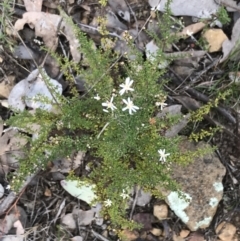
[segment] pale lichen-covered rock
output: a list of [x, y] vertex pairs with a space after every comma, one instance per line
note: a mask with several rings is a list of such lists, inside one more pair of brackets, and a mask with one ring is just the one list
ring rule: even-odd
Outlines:
[[[188, 227], [192, 232], [200, 228], [205, 228], [209, 226], [216, 211], [219, 202], [222, 198], [223, 190], [222, 180], [225, 174], [226, 170], [215, 153], [211, 153], [204, 156], [195, 158], [192, 162], [186, 166], [182, 166], [176, 165], [173, 170], [173, 178], [181, 187], [182, 194], [184, 194], [185, 198], [179, 197], [179, 193], [165, 190], [160, 190], [166, 197], [166, 201], [170, 207], [175, 213]], [[199, 148], [209, 147], [209, 145], [202, 142], [195, 144], [186, 140], [184, 140], [181, 145], [181, 149], [183, 150], [193, 151]]]

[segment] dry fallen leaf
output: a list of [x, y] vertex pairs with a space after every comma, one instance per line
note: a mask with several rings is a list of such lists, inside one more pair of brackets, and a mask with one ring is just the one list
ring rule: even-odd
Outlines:
[[74, 230], [77, 226], [76, 227], [76, 222], [73, 217], [72, 213], [69, 213], [67, 214], [61, 218], [61, 224], [65, 226], [67, 226], [65, 227], [71, 230]]
[[20, 151], [7, 151], [9, 152], [5, 152], [1, 157], [0, 174], [5, 175], [11, 171], [13, 170], [17, 170], [19, 166], [19, 159], [21, 159], [25, 157], [24, 152]]
[[125, 1], [126, 0], [108, 0], [108, 3], [112, 9], [117, 15], [118, 13], [118, 16], [128, 22], [130, 22], [130, 12], [128, 7]]
[[[38, 64], [40, 65], [42, 63], [43, 59], [45, 56], [42, 55], [38, 52], [31, 49], [25, 45], [17, 45], [19, 46], [15, 46], [13, 54], [16, 58], [20, 59], [33, 60]], [[52, 56], [48, 55], [45, 60], [44, 68], [45, 68], [47, 73], [51, 78], [55, 78], [58, 76], [60, 69], [60, 68], [56, 60]], [[0, 96], [1, 94], [1, 84], [0, 86]]]
[[29, 24], [30, 28], [35, 28], [35, 35], [42, 38], [47, 48], [51, 49], [53, 51], [57, 49], [58, 43], [58, 31], [62, 31], [68, 40], [69, 41], [70, 49], [73, 59], [76, 63], [80, 61], [81, 55], [78, 49], [80, 46], [79, 42], [74, 33], [73, 27], [64, 20], [61, 16], [53, 14], [41, 12], [28, 12], [23, 14], [23, 18], [17, 20], [14, 26], [15, 30], [19, 31], [23, 29], [25, 24]]
[[44, 1], [40, 0], [24, 0], [24, 4], [27, 11], [30, 12], [41, 12], [42, 6], [42, 2]]
[[23, 18], [17, 20], [14, 27], [18, 31], [23, 29], [25, 24], [28, 24], [30, 28], [35, 28], [35, 32], [36, 36], [41, 37], [43, 40], [46, 46], [52, 50], [52, 51], [56, 50], [58, 43], [58, 39], [57, 34], [59, 30], [58, 28], [62, 19], [62, 17], [58, 15], [41, 12], [27, 12], [23, 14]]
[[85, 225], [90, 225], [94, 219], [94, 211], [92, 210], [88, 210], [86, 211], [79, 209], [76, 205], [73, 209], [72, 214], [74, 219], [77, 220], [78, 225], [82, 225], [87, 226]]
[[[178, 0], [176, 1], [172, 1], [170, 7], [172, 14], [176, 16], [191, 16], [201, 18], [210, 18], [211, 14], [215, 14], [221, 6], [218, 4], [213, 0], [202, 0], [200, 5], [199, 0]], [[165, 12], [165, 6], [167, 2], [167, 0], [160, 0], [162, 1], [156, 0], [148, 0], [149, 3], [151, 7], [157, 7], [158, 10], [163, 12], [164, 10]]]
[[9, 230], [13, 227], [14, 222], [18, 220], [18, 217], [14, 214], [8, 214], [10, 215], [6, 215], [4, 218], [0, 219], [0, 232], [6, 234], [10, 231]]
[[121, 22], [118, 18], [113, 12], [109, 11], [108, 13], [107, 11], [106, 18], [106, 27], [112, 29], [110, 28], [119, 30], [123, 31], [121, 30], [126, 30], [128, 29], [126, 25]]
[[15, 80], [15, 76], [11, 75], [9, 76], [8, 76], [1, 81], [0, 86], [0, 97], [7, 98], [8, 98], [9, 95], [12, 88], [13, 88], [13, 84]]
[[[54, 109], [55, 100], [59, 98], [56, 96], [62, 93], [62, 88], [61, 84], [57, 81], [48, 77], [44, 69], [40, 72], [37, 68], [36, 70], [32, 71], [28, 77], [22, 80], [17, 84], [15, 85], [10, 94], [8, 100], [9, 106], [19, 111], [23, 111], [25, 108], [25, 106], [35, 109], [39, 108], [50, 111], [53, 111]], [[54, 92], [52, 91], [50, 92], [45, 80], [43, 79], [47, 77], [48, 81], [52, 88], [54, 87]], [[39, 100], [39, 95], [43, 96], [43, 97], [48, 99], [49, 103]]]
[[60, 182], [62, 186], [67, 192], [73, 196], [86, 202], [89, 204], [97, 197], [94, 190], [95, 186], [94, 184], [90, 184], [87, 182], [75, 180], [63, 180]]
[[4, 195], [4, 189], [1, 183], [0, 186], [0, 197], [1, 199]]
[[24, 233], [25, 232], [21, 222], [18, 220], [16, 222], [15, 221], [13, 225], [16, 229], [16, 234], [19, 235], [23, 235]]
[[11, 150], [18, 150], [22, 148], [27, 142], [25, 138], [20, 138], [20, 136], [17, 136], [18, 132], [18, 131], [13, 129], [8, 129], [10, 130], [5, 131], [4, 135], [1, 137], [0, 138], [0, 156], [7, 152]]

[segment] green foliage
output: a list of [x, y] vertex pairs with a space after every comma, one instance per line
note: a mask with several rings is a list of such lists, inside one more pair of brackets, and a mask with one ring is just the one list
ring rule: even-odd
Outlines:
[[231, 90], [229, 89], [222, 93], [219, 93], [217, 97], [213, 100], [208, 102], [207, 104], [202, 106], [196, 111], [192, 113], [191, 117], [191, 121], [201, 121], [203, 120], [205, 115], [206, 115], [210, 112], [211, 108], [216, 107], [219, 105], [220, 100], [225, 100], [227, 96], [229, 96], [231, 94]]
[[195, 141], [198, 141], [204, 139], [204, 138], [213, 136], [214, 134], [220, 130], [222, 129], [218, 127], [212, 128], [211, 126], [208, 130], [204, 129], [202, 129], [197, 133], [191, 133], [190, 138], [191, 139]]
[[0, 9], [1, 13], [0, 16], [0, 43], [5, 45], [6, 46], [11, 49], [13, 44], [13, 39], [10, 39], [8, 35], [7, 37], [6, 31], [7, 33], [7, 27], [9, 30], [10, 26], [13, 9], [12, 11], [13, 2], [15, 1], [11, 0], [3, 0], [3, 2], [1, 1], [0, 5]]
[[[135, 185], [139, 186], [145, 190], [150, 191], [155, 195], [160, 191], [155, 187], [159, 186], [172, 190], [179, 190], [178, 186], [171, 178], [171, 165], [176, 162], [184, 164], [188, 163], [193, 157], [205, 154], [206, 150], [201, 150], [195, 153], [183, 152], [179, 149], [180, 137], [168, 138], [164, 136], [165, 130], [171, 127], [178, 118], [174, 117], [159, 118], [155, 117], [157, 112], [161, 111], [157, 103], [164, 103], [166, 96], [163, 87], [166, 82], [163, 78], [165, 70], [157, 68], [158, 64], [166, 61], [163, 51], [164, 46], [173, 41], [168, 26], [164, 31], [163, 42], [155, 61], [144, 60], [135, 48], [131, 41], [128, 42], [136, 56], [135, 60], [125, 60], [125, 64], [121, 64], [116, 61], [120, 57], [101, 47], [93, 49], [94, 43], [65, 16], [67, 20], [74, 28], [78, 39], [81, 44], [81, 51], [84, 57], [84, 67], [56, 54], [51, 53], [57, 60], [64, 74], [69, 81], [73, 81], [69, 69], [73, 70], [76, 75], [81, 77], [86, 82], [86, 92], [80, 96], [74, 90], [71, 97], [57, 97], [57, 110], [53, 113], [38, 109], [33, 113], [26, 111], [13, 115], [7, 124], [15, 126], [29, 133], [37, 132], [37, 137], [33, 140], [29, 139], [29, 144], [25, 149], [26, 157], [20, 161], [20, 165], [17, 175], [19, 180], [13, 179], [11, 187], [17, 190], [22, 184], [25, 178], [38, 170], [44, 169], [49, 161], [68, 156], [77, 151], [87, 151], [101, 162], [96, 166], [94, 162], [87, 163], [92, 170], [89, 176], [81, 177], [96, 185], [96, 190], [99, 201], [105, 204], [104, 214], [109, 217], [113, 225], [122, 228], [127, 227], [131, 229], [137, 226], [134, 222], [128, 220], [126, 213], [128, 199], [120, 194], [128, 194]], [[124, 83], [128, 77], [133, 81], [131, 88], [135, 91], [129, 91], [119, 95], [120, 85]], [[166, 26], [171, 25], [169, 5], [169, 1], [163, 20]], [[131, 100], [131, 104], [137, 108], [131, 113], [126, 107], [126, 100]], [[159, 150], [166, 151], [166, 161], [160, 161]], [[40, 130], [32, 131], [33, 125], [40, 125]], [[106, 200], [111, 201], [111, 205], [106, 206]], [[76, 178], [71, 173], [71, 178]]]
[[231, 22], [231, 18], [229, 17], [228, 13], [225, 8], [224, 6], [221, 6], [218, 11], [216, 15], [217, 15], [217, 18], [223, 25], [228, 24]]

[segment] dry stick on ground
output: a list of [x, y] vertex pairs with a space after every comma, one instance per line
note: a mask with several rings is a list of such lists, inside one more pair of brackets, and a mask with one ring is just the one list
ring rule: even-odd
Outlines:
[[[25, 182], [21, 188], [18, 194], [19, 196], [17, 197], [17, 194], [14, 192], [13, 191], [9, 193], [9, 194], [0, 205], [0, 216], [4, 214], [6, 214], [7, 215], [16, 204], [25, 190], [27, 186], [32, 180], [39, 171], [38, 169], [34, 174], [27, 177]], [[15, 202], [14, 201], [17, 198], [17, 200]], [[14, 202], [14, 204], [12, 205], [12, 203]], [[9, 208], [11, 206], [13, 207]]]
[[138, 33], [138, 25], [136, 15], [128, 1], [127, 0], [125, 1], [129, 9], [131, 14], [133, 15], [135, 23], [136, 23], [136, 30]]
[[216, 152], [218, 156], [218, 157], [224, 166], [227, 170], [229, 175], [231, 178], [233, 182], [233, 186], [234, 184], [235, 186], [234, 179], [236, 180], [232, 173], [231, 168], [229, 168], [229, 166], [226, 160], [224, 159], [226, 158], [222, 158], [222, 156], [220, 152], [218, 151], [220, 150], [216, 150]]
[[192, 79], [191, 78], [191, 83], [195, 83], [198, 79], [210, 69], [216, 65], [218, 62], [219, 64], [220, 58], [219, 58], [217, 59], [216, 59], [209, 65], [197, 74], [197, 76]]
[[135, 207], [137, 202], [140, 189], [140, 188], [138, 185], [136, 188], [136, 192], [134, 200], [131, 211], [130, 216], [130, 220], [132, 220], [134, 209], [135, 211]]
[[[200, 92], [188, 86], [187, 85], [184, 89], [190, 96], [205, 103], [208, 103], [210, 101], [209, 97], [208, 97]], [[232, 124], [236, 124], [237, 123], [236, 119], [224, 108], [219, 106], [214, 108], [220, 113], [225, 116], [225, 118], [229, 120]], [[184, 80], [169, 67], [167, 68], [175, 75], [176, 79], [172, 79], [173, 82], [178, 85], [182, 83]]]
[[[99, 32], [99, 29], [96, 27], [95, 27], [88, 25], [80, 23], [78, 20], [74, 19], [81, 30], [86, 33], [90, 34], [101, 35]], [[123, 40], [123, 38], [119, 35], [118, 34], [113, 32], [114, 33], [109, 32], [108, 35], [109, 36], [113, 37], [117, 37], [118, 39]]]

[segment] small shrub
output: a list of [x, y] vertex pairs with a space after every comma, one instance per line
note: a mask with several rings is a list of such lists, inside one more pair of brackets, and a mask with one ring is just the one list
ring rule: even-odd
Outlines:
[[[31, 132], [31, 125], [36, 124], [42, 126], [36, 139], [29, 138], [29, 144], [26, 150], [26, 158], [20, 161], [20, 167], [16, 174], [19, 179], [13, 178], [11, 186], [16, 190], [21, 186], [27, 176], [35, 172], [37, 168], [44, 169], [47, 163], [57, 158], [66, 157], [79, 150], [86, 151], [99, 160], [99, 165], [95, 166], [93, 161], [87, 164], [91, 171], [90, 175], [80, 178], [95, 184], [98, 200], [104, 204], [104, 212], [110, 219], [114, 226], [132, 228], [136, 227], [136, 223], [128, 220], [126, 214], [127, 202], [131, 188], [137, 185], [147, 191], [151, 191], [155, 195], [160, 195], [156, 185], [172, 190], [179, 190], [178, 186], [171, 178], [171, 165], [175, 162], [186, 164], [196, 155], [204, 154], [205, 150], [195, 153], [188, 152], [184, 153], [179, 152], [180, 135], [173, 138], [166, 138], [163, 133], [175, 123], [180, 117], [168, 116], [164, 118], [157, 118], [156, 113], [160, 112], [166, 104], [167, 95], [163, 88], [167, 81], [163, 77], [166, 69], [158, 69], [158, 64], [167, 61], [162, 49], [167, 44], [173, 42], [172, 33], [163, 33], [165, 43], [153, 60], [144, 60], [131, 41], [128, 42], [136, 58], [132, 60], [124, 59], [123, 62], [115, 60], [120, 57], [108, 50], [99, 48], [92, 50], [93, 42], [74, 25], [77, 37], [81, 45], [81, 51], [84, 57], [84, 62], [87, 68], [63, 58], [55, 53], [51, 53], [58, 61], [67, 80], [72, 81], [72, 76], [69, 71], [69, 67], [84, 80], [86, 91], [80, 96], [73, 87], [71, 97], [58, 96], [56, 108], [58, 110], [53, 113], [38, 109], [33, 114], [28, 111], [24, 111], [11, 117], [8, 124]], [[167, 32], [172, 26], [169, 8], [168, 7], [162, 22]], [[69, 177], [79, 179], [72, 172]]]

